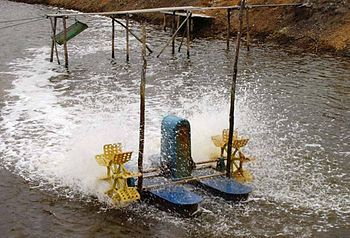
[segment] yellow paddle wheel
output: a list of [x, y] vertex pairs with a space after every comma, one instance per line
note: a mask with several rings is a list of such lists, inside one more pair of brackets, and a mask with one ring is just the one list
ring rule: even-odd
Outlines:
[[[256, 158], [248, 157], [242, 152], [242, 148], [248, 144], [249, 138], [240, 137], [239, 138], [237, 128], [234, 132], [232, 145], [231, 166], [231, 171], [233, 171], [233, 175], [237, 181], [242, 182], [251, 182], [253, 179], [251, 172], [243, 169], [243, 164], [254, 160]], [[229, 133], [229, 129], [224, 129], [222, 135], [212, 136], [212, 140], [216, 147], [221, 148], [221, 158], [224, 158], [224, 153], [227, 153]]]
[[139, 177], [139, 173], [130, 172], [126, 168], [124, 164], [131, 160], [132, 152], [122, 152], [122, 145], [119, 143], [116, 144], [108, 144], [103, 146], [104, 153], [95, 157], [98, 164], [107, 168], [106, 176], [100, 179], [110, 182], [110, 187], [105, 193], [112, 199], [113, 203], [117, 203], [122, 204], [136, 201], [140, 199], [140, 195], [136, 188], [128, 185], [128, 179]]

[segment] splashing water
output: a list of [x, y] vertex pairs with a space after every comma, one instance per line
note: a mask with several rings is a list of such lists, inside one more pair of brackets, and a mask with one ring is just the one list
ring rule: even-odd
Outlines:
[[[248, 55], [243, 54], [240, 70], [235, 123], [241, 133], [252, 138], [247, 151], [258, 158], [256, 163], [249, 166], [255, 176], [253, 201], [243, 205], [234, 205], [204, 193], [205, 200], [203, 206], [206, 212], [200, 217], [192, 220], [177, 218], [141, 204], [131, 209], [146, 216], [153, 213], [156, 219], [166, 218], [177, 226], [183, 226], [193, 230], [193, 234], [251, 236], [259, 234], [276, 235], [275, 231], [280, 231], [281, 235], [303, 234], [307, 236], [334, 228], [344, 227], [349, 221], [350, 209], [348, 159], [349, 152], [348, 119], [350, 105], [345, 96], [349, 94], [350, 82], [343, 80], [342, 75], [349, 74], [349, 62], [342, 63], [330, 58], [315, 59], [311, 56], [294, 56], [276, 52], [272, 49], [256, 49]], [[130, 64], [123, 64], [123, 40], [117, 41], [118, 58], [113, 62], [108, 61], [109, 47], [108, 25], [103, 17], [94, 17], [89, 19], [90, 30], [85, 37], [78, 38], [70, 44], [71, 69], [69, 73], [47, 60], [49, 49], [45, 47], [27, 49], [28, 58], [19, 58], [11, 63], [9, 73], [15, 77], [12, 88], [7, 91], [6, 103], [2, 110], [0, 147], [3, 154], [3, 165], [11, 167], [25, 179], [38, 182], [40, 186], [53, 189], [69, 197], [77, 194], [84, 198], [94, 196], [104, 203], [106, 184], [97, 181], [105, 172], [104, 168], [98, 166], [94, 159], [95, 155], [101, 153], [103, 144], [120, 142], [129, 150], [134, 151], [131, 167], [135, 169], [138, 143], [140, 60], [138, 42], [132, 41], [132, 58]], [[149, 57], [146, 96], [146, 135], [145, 166], [151, 166], [150, 156], [160, 153], [160, 126], [163, 116], [172, 113], [190, 120], [192, 133], [192, 155], [195, 161], [207, 160], [219, 153], [209, 138], [220, 133], [228, 124], [230, 78], [230, 55], [223, 54], [224, 43], [217, 41], [194, 40], [191, 61], [185, 61], [183, 55], [172, 57], [164, 55], [162, 61]], [[149, 42], [156, 42], [154, 47], [167, 41], [164, 34], [156, 31], [150, 35]], [[266, 230], [266, 224], [272, 224], [273, 228]], [[135, 22], [133, 31], [139, 33]], [[122, 35], [122, 29], [117, 28], [118, 33]], [[241, 227], [233, 231], [232, 227]]]

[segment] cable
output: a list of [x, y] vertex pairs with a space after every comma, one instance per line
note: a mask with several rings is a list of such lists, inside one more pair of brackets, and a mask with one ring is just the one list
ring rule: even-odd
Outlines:
[[44, 17], [42, 16], [38, 17], [27, 18], [21, 19], [17, 19], [2, 21], [0, 21], [0, 24], [4, 23], [8, 23], [20, 21], [24, 21], [38, 19]]
[[0, 27], [0, 30], [12, 27], [21, 25], [30, 23], [43, 20], [47, 20], [45, 19], [37, 19], [35, 20], [29, 21], [15, 24], [6, 26], [4, 27]]

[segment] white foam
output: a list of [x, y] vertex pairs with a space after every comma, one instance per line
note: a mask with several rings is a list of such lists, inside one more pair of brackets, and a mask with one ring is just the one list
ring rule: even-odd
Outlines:
[[[129, 87], [121, 84], [117, 91], [111, 91], [109, 87], [103, 87], [97, 92], [85, 92], [77, 97], [64, 95], [68, 86], [61, 81], [60, 90], [56, 90], [49, 79], [64, 74], [55, 64], [50, 64], [46, 58], [49, 54], [49, 48], [28, 49], [29, 57], [14, 61], [11, 65], [11, 73], [17, 78], [8, 93], [6, 105], [3, 109], [1, 125], [2, 130], [0, 147], [3, 152], [5, 163], [15, 167], [17, 172], [25, 178], [51, 185], [59, 190], [68, 187], [66, 194], [77, 193], [83, 196], [96, 195], [101, 201], [105, 201], [104, 191], [108, 185], [98, 181], [98, 177], [104, 175], [105, 169], [97, 165], [94, 156], [102, 152], [102, 146], [107, 143], [122, 142], [128, 150], [135, 151], [130, 167], [135, 168], [137, 159], [139, 120], [138, 71], [117, 72], [123, 75], [130, 74]], [[249, 166], [256, 177], [254, 195], [282, 204], [325, 213], [331, 210], [341, 214], [349, 213], [349, 196], [338, 196], [349, 189], [331, 185], [322, 173], [324, 168], [317, 167], [322, 158], [312, 157], [301, 164], [298, 157], [305, 152], [305, 147], [322, 147], [319, 143], [298, 143], [301, 139], [307, 142], [319, 142], [313, 138], [304, 138], [300, 136], [305, 132], [298, 121], [293, 122], [285, 115], [277, 114], [272, 118], [267, 116], [269, 107], [260, 102], [259, 94], [266, 93], [259, 88], [259, 81], [239, 89], [236, 106], [235, 127], [239, 128], [240, 133], [251, 138], [249, 145], [246, 149], [247, 153], [257, 157], [256, 163]], [[210, 137], [221, 133], [223, 128], [228, 128], [229, 101], [225, 90], [215, 84], [206, 95], [198, 93], [185, 95], [178, 94], [179, 87], [190, 92], [193, 86], [186, 86], [186, 80], [191, 79], [191, 66], [184, 72], [160, 79], [156, 79], [157, 67], [150, 63], [147, 76], [152, 77], [148, 89], [160, 92], [147, 100], [145, 152], [145, 166], [151, 165], [150, 157], [160, 151], [160, 127], [163, 116], [172, 113], [190, 120], [192, 132], [192, 155], [195, 161], [206, 160], [219, 155], [220, 150], [213, 145]], [[72, 48], [78, 57], [95, 53], [99, 50], [107, 50], [106, 46], [98, 48], [95, 37], [92, 41], [92, 48], [80, 53], [76, 48]], [[103, 74], [89, 77], [90, 84], [105, 82], [111, 75]], [[78, 102], [70, 104], [66, 102], [73, 99]], [[329, 173], [338, 173], [330, 168]], [[237, 225], [239, 220], [230, 224]], [[280, 129], [285, 131], [281, 136]], [[225, 222], [223, 217], [219, 222]], [[225, 226], [223, 231], [231, 226]], [[340, 153], [349, 154], [345, 151]]]

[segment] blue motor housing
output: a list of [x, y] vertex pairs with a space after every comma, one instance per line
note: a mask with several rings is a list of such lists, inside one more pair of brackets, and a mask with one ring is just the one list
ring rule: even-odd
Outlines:
[[192, 170], [194, 166], [194, 163], [191, 156], [191, 141], [190, 124], [188, 120], [174, 116], [167, 116], [162, 120], [161, 131], [161, 158], [164, 165], [164, 162], [170, 172], [171, 179], [178, 179], [191, 176]]

